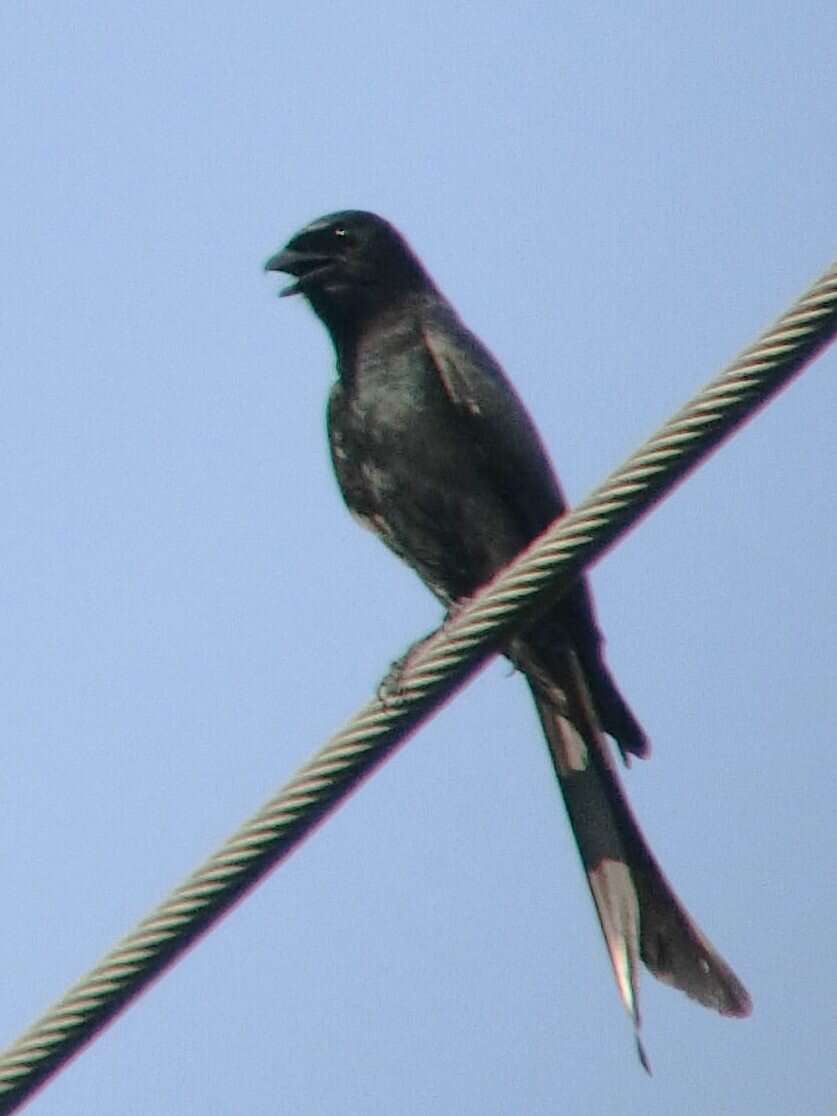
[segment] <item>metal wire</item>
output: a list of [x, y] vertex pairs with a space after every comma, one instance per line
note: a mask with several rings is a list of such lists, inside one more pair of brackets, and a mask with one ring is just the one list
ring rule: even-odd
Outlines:
[[668, 422], [583, 502], [560, 520], [434, 634], [409, 652], [395, 681], [367, 704], [204, 864], [0, 1056], [0, 1114], [16, 1110], [292, 850], [333, 809], [504, 643], [510, 632], [561, 595], [578, 575], [702, 460], [820, 352], [837, 334], [837, 263], [789, 311]]

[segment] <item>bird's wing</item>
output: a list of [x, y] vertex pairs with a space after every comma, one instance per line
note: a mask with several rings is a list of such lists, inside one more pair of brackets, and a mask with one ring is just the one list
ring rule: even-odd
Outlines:
[[514, 388], [493, 356], [461, 322], [447, 303], [435, 302], [422, 318], [422, 334], [426, 349], [453, 410], [467, 429], [467, 434], [491, 480], [492, 488], [505, 503], [510, 513], [518, 517], [523, 540], [528, 542], [567, 509], [567, 505], [540, 437]]
[[[521, 400], [496, 360], [473, 334], [462, 324], [451, 307], [441, 299], [434, 299], [422, 317], [424, 345], [448, 399], [465, 429], [461, 432], [478, 455], [491, 492], [504, 504], [508, 516], [516, 521], [523, 547], [566, 511], [567, 505], [542, 442]], [[629, 754], [646, 756], [650, 745], [601, 658], [602, 639], [587, 581], [582, 577], [563, 597], [554, 616], [574, 644], [583, 665], [598, 717], [607, 732], [617, 741], [626, 761]]]

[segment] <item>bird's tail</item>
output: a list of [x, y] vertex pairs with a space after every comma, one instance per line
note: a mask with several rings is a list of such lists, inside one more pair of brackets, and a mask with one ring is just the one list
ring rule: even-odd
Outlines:
[[609, 953], [621, 999], [634, 1024], [640, 1057], [647, 1070], [648, 1066], [639, 1038], [639, 958], [658, 977], [705, 1005], [729, 1016], [747, 1016], [752, 1008], [749, 995], [726, 962], [718, 954], [682, 906], [652, 854], [628, 804], [595, 712], [579, 661], [572, 650], [563, 649], [551, 659], [548, 671], [530, 660], [523, 666], [536, 704]]

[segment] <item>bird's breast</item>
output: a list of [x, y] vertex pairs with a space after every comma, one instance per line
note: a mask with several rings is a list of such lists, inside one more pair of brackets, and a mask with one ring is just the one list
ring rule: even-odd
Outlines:
[[359, 366], [352, 384], [338, 383], [332, 391], [329, 409], [329, 432], [332, 461], [346, 505], [395, 551], [415, 567], [437, 596], [450, 600], [472, 591], [521, 546], [513, 517], [492, 489], [482, 453], [461, 423], [429, 361], [415, 355], [378, 362], [371, 359]]

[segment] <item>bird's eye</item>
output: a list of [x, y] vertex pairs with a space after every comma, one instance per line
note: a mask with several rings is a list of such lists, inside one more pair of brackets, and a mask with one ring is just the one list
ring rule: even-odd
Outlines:
[[357, 244], [357, 236], [355, 232], [350, 229], [343, 226], [338, 226], [333, 229], [333, 236], [341, 239], [345, 248], [351, 248]]

